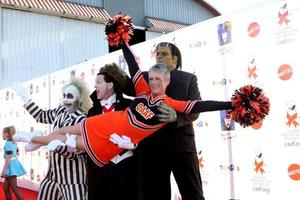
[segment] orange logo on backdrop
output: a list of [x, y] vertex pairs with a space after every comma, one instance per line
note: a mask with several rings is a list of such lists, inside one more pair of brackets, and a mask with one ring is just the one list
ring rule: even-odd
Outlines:
[[280, 79], [283, 80], [288, 80], [292, 77], [293, 71], [292, 67], [291, 66], [287, 64], [284, 64], [280, 66], [278, 70], [278, 74]]
[[265, 172], [264, 168], [263, 170], [264, 162], [263, 161], [257, 162], [256, 159], [254, 165], [255, 163], [255, 169], [256, 173], [260, 173], [259, 172], [263, 175]]
[[296, 113], [292, 115], [289, 115], [287, 112], [287, 117], [288, 121], [287, 124], [289, 127], [293, 124], [295, 127], [296, 129], [299, 124], [296, 120], [298, 117], [297, 118], [297, 113]]
[[296, 164], [292, 164], [288, 167], [288, 172], [289, 176], [292, 180], [296, 180], [294, 181], [300, 180], [300, 165]]

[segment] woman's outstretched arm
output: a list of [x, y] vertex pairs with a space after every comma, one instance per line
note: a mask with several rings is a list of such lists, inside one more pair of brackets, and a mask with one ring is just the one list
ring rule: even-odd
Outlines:
[[[204, 101], [198, 100], [190, 101], [192, 100], [184, 101], [175, 100], [171, 98], [167, 98], [164, 103], [172, 107], [176, 110], [182, 113], [187, 114], [199, 113], [204, 112], [222, 110], [227, 110], [232, 109], [232, 105], [230, 101], [218, 101], [208, 100]], [[163, 106], [161, 106], [160, 109], [161, 112], [165, 110], [163, 109], [167, 109]]]

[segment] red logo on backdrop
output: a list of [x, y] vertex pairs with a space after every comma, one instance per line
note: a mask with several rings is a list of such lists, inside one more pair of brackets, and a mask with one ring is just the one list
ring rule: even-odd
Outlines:
[[288, 18], [289, 14], [287, 3], [285, 0], [282, 0], [280, 3], [280, 8], [278, 13], [278, 17], [279, 19], [278, 23], [281, 25], [286, 24], [287, 26], [290, 21]]
[[95, 75], [96, 74], [95, 69], [96, 68], [92, 68], [91, 71], [91, 75]]
[[290, 127], [291, 125], [295, 125], [294, 126], [296, 129], [298, 125], [299, 127], [299, 123], [297, 121], [298, 118], [297, 109], [296, 105], [294, 101], [290, 100], [287, 104], [287, 109], [288, 107], [286, 118], [287, 116], [287, 120], [286, 124]]
[[251, 37], [256, 37], [258, 35], [260, 31], [260, 27], [258, 23], [254, 22], [252, 23], [248, 26], [248, 35]]
[[199, 151], [198, 154], [198, 163], [200, 168], [202, 169], [204, 167], [203, 162], [203, 160], [202, 151]]
[[263, 121], [261, 121], [257, 123], [252, 125], [251, 127], [254, 129], [260, 129], [261, 128], [263, 123], [261, 122]]
[[299, 180], [300, 180], [300, 165], [296, 164], [291, 164], [288, 168], [288, 174], [291, 179], [296, 181]]
[[151, 49], [150, 53], [151, 57], [152, 58], [156, 59], [156, 44], [154, 44]]
[[136, 56], [135, 57], [136, 61], [139, 65], [141, 62], [141, 61], [140, 57]]
[[80, 80], [84, 80], [85, 78], [85, 73], [83, 71], [80, 76]]
[[288, 16], [288, 11], [284, 12], [283, 14], [279, 13], [278, 12], [279, 22], [278, 22], [281, 26], [284, 22], [287, 26], [288, 25], [289, 19], [287, 18]]
[[292, 77], [293, 71], [292, 67], [291, 66], [287, 64], [284, 64], [280, 66], [278, 70], [278, 74], [280, 79], [283, 80], [288, 80]]
[[295, 120], [298, 118], [297, 113], [296, 113], [292, 115], [291, 116], [288, 112], [287, 115], [287, 120], [288, 120], [287, 124], [289, 127], [293, 124], [295, 127], [296, 129], [298, 125], [299, 127], [299, 123]]
[[258, 78], [257, 77], [257, 72], [256, 61], [255, 57], [251, 57], [249, 60], [248, 67], [248, 78], [251, 79], [253, 78], [254, 79]]

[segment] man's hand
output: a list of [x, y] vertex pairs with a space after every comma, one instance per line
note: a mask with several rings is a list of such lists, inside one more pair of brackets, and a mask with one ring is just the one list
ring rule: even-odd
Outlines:
[[117, 133], [113, 133], [110, 137], [109, 140], [115, 144], [120, 148], [127, 149], [127, 150], [131, 150], [135, 148], [135, 146], [133, 142], [132, 142], [130, 138], [124, 135], [123, 134], [121, 138]]
[[164, 122], [169, 122], [167, 123], [174, 122], [177, 120], [177, 116], [176, 112], [173, 108], [168, 106], [165, 104], [161, 104], [158, 109], [158, 110], [162, 113], [157, 115], [159, 121]]
[[30, 100], [30, 99], [28, 95], [28, 90], [24, 87], [22, 86], [20, 82], [14, 82], [12, 87], [21, 98], [25, 104], [26, 103]]

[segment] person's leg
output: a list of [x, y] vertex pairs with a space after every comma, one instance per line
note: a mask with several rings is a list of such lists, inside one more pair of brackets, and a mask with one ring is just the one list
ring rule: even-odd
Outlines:
[[6, 199], [7, 200], [11, 200], [12, 198], [10, 190], [9, 179], [9, 177], [6, 177], [4, 181], [3, 187]]
[[140, 195], [144, 200], [164, 200], [171, 199], [171, 187], [170, 178], [171, 170], [169, 160], [169, 153], [158, 148], [158, 149], [149, 148], [145, 146], [143, 146], [139, 153], [140, 164], [139, 168], [141, 169], [139, 173], [141, 177], [139, 177], [141, 182]]
[[[111, 200], [122, 200], [127, 199], [134, 200], [138, 200], [138, 183], [137, 162], [136, 155], [132, 155], [134, 156], [129, 157], [110, 167], [110, 171], [112, 174], [110, 179], [109, 180], [109, 185], [111, 196]], [[116, 187], [118, 192], [116, 192], [115, 193]]]
[[10, 187], [13, 192], [14, 193], [17, 200], [23, 200], [23, 198], [22, 194], [19, 190], [17, 186], [17, 177], [15, 176], [13, 176], [9, 178], [9, 181]]
[[63, 199], [66, 200], [86, 200], [87, 189], [87, 185], [85, 184], [57, 184], [57, 185], [62, 193]]
[[57, 134], [66, 135], [67, 133], [77, 135], [81, 135], [81, 131], [80, 126], [81, 128], [81, 123], [84, 123], [82, 122], [81, 122], [79, 123], [78, 123], [72, 126], [65, 126], [52, 132], [51, 134]]
[[[53, 140], [59, 140], [63, 142], [65, 142], [67, 133], [71, 133], [73, 135], [81, 135], [80, 129], [81, 123], [79, 123], [73, 126], [66, 126], [54, 131], [50, 134], [46, 136], [42, 136], [41, 132], [39, 131], [34, 132], [34, 131], [29, 134], [28, 134], [24, 132], [19, 132], [14, 135], [14, 141], [19, 142], [29, 142], [36, 143], [44, 145], [46, 145]], [[40, 134], [36, 134], [36, 132], [38, 133]]]
[[38, 196], [37, 200], [63, 200], [62, 194], [58, 187], [56, 183], [47, 178], [46, 178], [41, 182], [40, 189], [38, 195]]
[[30, 142], [37, 143], [44, 145], [48, 145], [51, 141], [56, 140], [61, 140], [59, 141], [65, 142], [66, 140], [66, 136], [64, 135], [52, 133], [53, 134], [51, 134], [44, 136], [33, 137]]
[[77, 136], [76, 139], [76, 149], [79, 150], [85, 151], [84, 143], [82, 137], [81, 136]]
[[[53, 133], [45, 136], [33, 137], [31, 140], [31, 142], [40, 144], [44, 145], [48, 145], [51, 142], [55, 140], [59, 140], [64, 143], [66, 142], [68, 136], [55, 133]], [[76, 136], [75, 140], [74, 141], [73, 147], [74, 147], [78, 150], [85, 151], [85, 149], [83, 141], [81, 136]]]
[[88, 195], [88, 200], [103, 199], [111, 200], [106, 196], [107, 190], [107, 181], [112, 174], [107, 170], [107, 166], [105, 166], [101, 168], [93, 162], [93, 161], [88, 155], [87, 158], [87, 171]]
[[205, 199], [203, 195], [202, 184], [200, 174], [198, 161], [197, 154], [192, 152], [175, 152], [171, 155], [172, 161], [172, 171], [180, 192], [183, 200], [203, 200]]
[[66, 137], [65, 135], [69, 133], [76, 135], [81, 135], [80, 128], [80, 124], [82, 123], [79, 123], [73, 126], [66, 126], [54, 131], [50, 134], [46, 136], [33, 137], [31, 140], [31, 142], [39, 143], [45, 145], [46, 145], [53, 140], [60, 140], [65, 143]]

